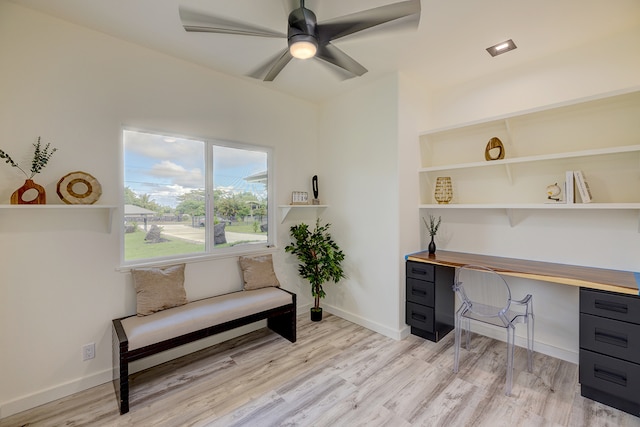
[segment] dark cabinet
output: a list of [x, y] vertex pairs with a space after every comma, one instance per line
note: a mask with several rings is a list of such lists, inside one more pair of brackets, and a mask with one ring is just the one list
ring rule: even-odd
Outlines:
[[589, 289], [580, 288], [580, 330], [579, 375], [582, 396], [586, 397], [640, 417], [640, 297]]
[[454, 294], [452, 288], [455, 272], [455, 268], [411, 261], [406, 261], [406, 323], [411, 326], [411, 333], [432, 341], [437, 342], [454, 328]]

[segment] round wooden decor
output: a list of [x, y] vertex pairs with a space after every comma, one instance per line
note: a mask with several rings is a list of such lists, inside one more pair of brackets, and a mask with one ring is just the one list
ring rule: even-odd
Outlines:
[[76, 171], [68, 174], [61, 178], [57, 184], [57, 193], [61, 200], [67, 204], [93, 204], [100, 198], [102, 189], [100, 184], [92, 175], [80, 171]]

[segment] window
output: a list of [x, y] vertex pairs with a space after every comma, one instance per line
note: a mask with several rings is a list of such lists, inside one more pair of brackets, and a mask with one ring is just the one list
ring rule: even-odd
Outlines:
[[123, 262], [180, 258], [217, 253], [244, 252], [263, 248], [272, 243], [269, 234], [269, 169], [271, 153], [267, 148], [220, 141], [191, 139], [130, 130], [123, 130], [124, 154], [124, 222], [125, 226]]

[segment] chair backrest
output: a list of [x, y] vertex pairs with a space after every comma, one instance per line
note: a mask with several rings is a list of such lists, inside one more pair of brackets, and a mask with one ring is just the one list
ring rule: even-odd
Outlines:
[[503, 277], [492, 269], [483, 266], [473, 265], [466, 265], [456, 269], [453, 289], [460, 299], [465, 311], [477, 320], [484, 320], [490, 323], [494, 323], [498, 319], [503, 323], [506, 328], [509, 322], [506, 316], [511, 304], [511, 294], [509, 286]]

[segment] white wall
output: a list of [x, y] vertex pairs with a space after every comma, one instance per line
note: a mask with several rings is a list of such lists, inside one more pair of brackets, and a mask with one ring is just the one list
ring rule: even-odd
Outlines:
[[[422, 131], [464, 124], [513, 113], [640, 86], [640, 38], [640, 27], [588, 46], [582, 46], [523, 66], [485, 77], [451, 88], [444, 88], [430, 93], [426, 100], [430, 112], [422, 117], [420, 125]], [[516, 214], [515, 227], [510, 227], [508, 219], [501, 210], [463, 211], [449, 210], [435, 213], [442, 216], [443, 223], [436, 239], [437, 248], [449, 250], [634, 271], [640, 271], [640, 237], [637, 212], [592, 211], [573, 214], [566, 212], [528, 212]], [[533, 281], [510, 279], [515, 295], [534, 294], [536, 317], [536, 350], [575, 362], [578, 355], [578, 289]], [[486, 141], [478, 141], [478, 152], [484, 151]], [[615, 146], [617, 141], [602, 141], [602, 146]], [[624, 184], [639, 189], [639, 181]], [[572, 149], [579, 149], [580, 142], [573, 140]], [[423, 239], [422, 249], [429, 243]], [[421, 223], [415, 227], [424, 229]], [[503, 335], [494, 335], [504, 340]]]
[[[101, 182], [103, 191], [99, 204], [119, 205], [121, 182], [121, 125], [270, 146], [275, 148], [276, 204], [288, 203], [291, 191], [307, 185], [309, 171], [314, 169], [318, 110], [314, 105], [265, 89], [254, 83], [232, 78], [5, 2], [0, 2], [0, 126], [3, 132], [0, 147], [18, 160], [28, 162], [37, 136], [59, 149], [36, 180], [47, 188], [48, 203], [61, 203], [54, 190], [57, 180], [69, 172], [79, 170], [89, 172]], [[116, 271], [120, 257], [120, 212], [116, 212], [111, 233], [107, 233], [105, 214], [98, 212], [14, 211], [0, 210], [0, 405], [0, 418], [111, 379], [111, 319], [135, 312], [134, 292], [128, 274]], [[187, 265], [187, 290], [190, 296], [213, 295], [241, 287], [235, 258]], [[284, 287], [298, 293], [301, 304], [309, 303], [308, 288], [301, 289], [294, 263], [283, 255], [281, 247], [288, 242], [288, 230], [283, 226], [278, 229], [279, 250], [274, 254], [277, 273]], [[25, 181], [19, 170], [0, 164], [0, 203], [8, 205], [10, 194]], [[80, 346], [92, 342], [96, 344], [96, 359], [85, 362], [81, 361]], [[215, 280], [210, 280], [212, 268], [216, 270]]]
[[364, 87], [345, 94], [322, 105], [318, 146], [318, 166], [321, 197], [325, 197], [330, 205], [322, 219], [331, 223], [334, 237], [347, 256], [345, 262], [347, 278], [338, 285], [330, 284], [326, 286], [327, 296], [325, 303], [332, 312], [389, 336], [399, 336], [399, 248], [397, 224], [399, 220], [398, 199], [398, 155], [397, 151], [398, 129], [398, 85], [396, 76], [389, 76]]

